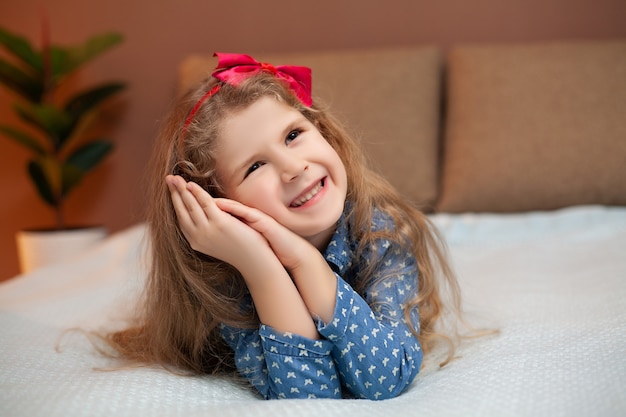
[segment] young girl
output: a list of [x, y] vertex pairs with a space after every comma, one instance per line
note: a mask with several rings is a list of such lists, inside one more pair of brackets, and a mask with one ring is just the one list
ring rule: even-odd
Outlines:
[[433, 329], [442, 314], [442, 289], [451, 289], [451, 310], [459, 308], [458, 286], [446, 261], [438, 235], [425, 216], [400, 197], [388, 182], [368, 168], [358, 145], [322, 107], [311, 99], [310, 69], [302, 67], [275, 67], [238, 54], [218, 54], [218, 67], [211, 78], [177, 102], [159, 138], [152, 163], [149, 223], [152, 256], [141, 319], [135, 327], [109, 335], [109, 342], [129, 361], [160, 364], [171, 369], [213, 374], [236, 373], [246, 378], [265, 398], [335, 398], [348, 397], [383, 399], [397, 396], [410, 385], [420, 370], [424, 353], [428, 353], [437, 339], [448, 340]]

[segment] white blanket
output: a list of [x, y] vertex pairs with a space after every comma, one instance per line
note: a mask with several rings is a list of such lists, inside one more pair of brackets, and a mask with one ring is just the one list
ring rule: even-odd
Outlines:
[[61, 353], [54, 350], [62, 331], [76, 326], [93, 330], [120, 326], [139, 292], [145, 271], [141, 260], [144, 226], [136, 226], [108, 238], [103, 244], [72, 260], [17, 277], [0, 285], [0, 416], [223, 416], [468, 416], [625, 416], [626, 408], [626, 208], [578, 207], [552, 212], [509, 215], [436, 215], [432, 218], [446, 236], [463, 291], [470, 321], [498, 327], [501, 334], [467, 342], [458, 349], [459, 358], [439, 371], [431, 360], [406, 393], [395, 399], [378, 402], [359, 400], [297, 400], [263, 401], [247, 389], [214, 377], [181, 377], [159, 369], [134, 369], [106, 372], [93, 369], [112, 364], [94, 351], [83, 335], [70, 333], [61, 340]]

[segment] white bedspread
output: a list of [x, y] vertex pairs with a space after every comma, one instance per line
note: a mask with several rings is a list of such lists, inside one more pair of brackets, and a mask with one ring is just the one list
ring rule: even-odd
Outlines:
[[104, 243], [76, 259], [14, 278], [0, 285], [0, 416], [222, 416], [521, 416], [626, 416], [626, 208], [590, 207], [571, 208], [554, 212], [507, 215], [437, 215], [432, 217], [446, 235], [471, 319], [499, 327], [501, 334], [466, 343], [457, 351], [461, 357], [439, 371], [431, 362], [406, 393], [395, 399], [379, 402], [359, 400], [305, 400], [261, 401], [249, 390], [213, 377], [180, 377], [159, 369], [134, 369], [105, 372], [92, 369], [109, 365], [81, 334], [71, 333], [62, 339], [60, 354], [54, 347], [63, 330], [77, 326], [93, 330], [119, 326], [137, 294], [144, 274], [140, 258], [144, 228], [140, 225], [109, 237]]

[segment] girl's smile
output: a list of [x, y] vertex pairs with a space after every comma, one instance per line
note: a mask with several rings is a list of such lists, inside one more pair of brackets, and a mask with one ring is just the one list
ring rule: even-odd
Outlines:
[[216, 158], [216, 169], [227, 198], [233, 199], [262, 211], [283, 225], [320, 248], [324, 247], [334, 232], [337, 222], [343, 211], [347, 189], [347, 180], [345, 168], [339, 156], [311, 122], [295, 109], [272, 97], [263, 97], [244, 109], [230, 115], [221, 123]]
[[317, 201], [321, 199], [323, 194], [324, 188], [324, 178], [310, 188], [304, 192], [296, 199], [292, 202], [290, 206], [294, 208], [309, 207], [307, 206], [312, 205]]

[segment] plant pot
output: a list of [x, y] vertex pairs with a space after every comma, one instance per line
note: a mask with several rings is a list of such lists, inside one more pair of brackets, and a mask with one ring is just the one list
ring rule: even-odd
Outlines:
[[107, 233], [105, 227], [90, 227], [86, 228], [77, 228], [58, 230], [29, 230], [19, 231], [16, 236], [17, 245], [20, 268], [21, 273], [27, 273], [35, 269], [69, 259], [78, 255], [106, 237]]

